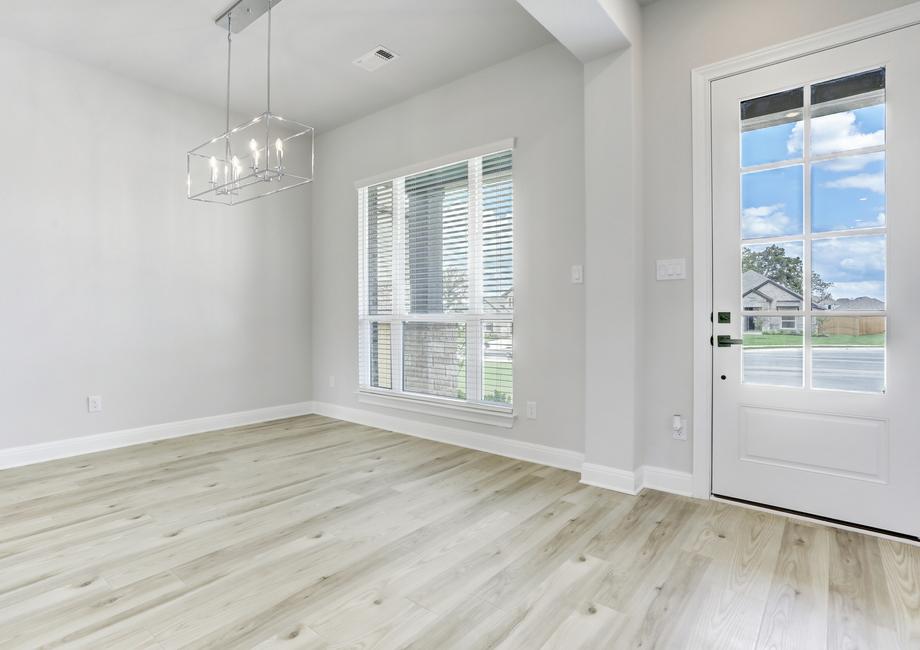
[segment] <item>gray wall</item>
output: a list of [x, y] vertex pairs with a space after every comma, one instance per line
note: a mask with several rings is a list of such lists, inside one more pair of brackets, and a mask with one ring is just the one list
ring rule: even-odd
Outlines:
[[[468, 429], [579, 451], [583, 448], [584, 418], [584, 286], [569, 283], [569, 266], [584, 261], [584, 197], [583, 66], [560, 46], [552, 44], [504, 62], [324, 134], [317, 142], [317, 180], [314, 190], [313, 272], [314, 280], [314, 400], [338, 405], [376, 410], [356, 401], [357, 371], [357, 225], [356, 180], [509, 137], [518, 138], [514, 155], [515, 201], [515, 401], [522, 413], [525, 401], [538, 401], [538, 420], [518, 418], [512, 430], [469, 425]], [[463, 424], [449, 419], [440, 423], [464, 429]], [[393, 414], [420, 419], [409, 413], [388, 411]], [[329, 386], [329, 376], [335, 376], [335, 388]]]
[[685, 257], [690, 258], [692, 235], [690, 70], [907, 4], [908, 0], [658, 0], [643, 9], [643, 102], [644, 208], [645, 250], [642, 273], [645, 278], [644, 349], [642, 383], [643, 406], [639, 416], [645, 439], [644, 463], [684, 471], [691, 470], [691, 445], [671, 439], [670, 414], [691, 412], [691, 334], [692, 282], [655, 282], [654, 259]]
[[[0, 40], [0, 78], [3, 153], [0, 157], [0, 364], [1, 448], [307, 400], [310, 396], [311, 305], [309, 191], [296, 190], [244, 207], [229, 208], [193, 203], [185, 198], [185, 151], [223, 130], [222, 112], [8, 40]], [[103, 395], [104, 412], [88, 415], [85, 400], [88, 394]]]
[[[691, 256], [690, 69], [906, 4], [908, 0], [659, 0], [642, 9], [643, 37], [639, 52], [584, 67], [559, 45], [547, 45], [324, 134], [317, 141], [317, 182], [311, 190], [292, 192], [232, 210], [192, 203], [184, 199], [184, 152], [221, 126], [221, 111], [1, 39], [4, 136], [4, 155], [0, 156], [3, 210], [0, 214], [0, 404], [4, 412], [0, 448], [311, 399], [356, 408], [356, 180], [515, 135], [516, 223], [516, 398], [519, 409], [528, 400], [538, 401], [538, 420], [519, 419], [511, 430], [468, 425], [473, 430], [579, 451], [585, 450], [586, 400], [598, 406], [587, 428], [596, 433], [588, 447], [597, 462], [627, 469], [644, 464], [690, 471], [691, 446], [671, 439], [670, 414], [691, 410], [691, 282], [655, 282], [654, 259]], [[633, 197], [606, 222], [603, 206], [589, 207], [594, 255], [586, 261], [586, 138], [591, 142], [589, 184], [606, 196], [603, 180]], [[634, 337], [634, 351], [616, 363], [605, 363], [617, 350], [603, 348], [595, 364], [585, 364], [614, 309], [634, 313], [610, 330], [620, 338]], [[630, 119], [637, 132], [617, 155], [607, 156], [592, 138], [626, 137], [604, 127], [604, 103], [619, 107], [610, 120]], [[629, 305], [604, 300], [607, 272], [634, 277]], [[569, 284], [569, 265], [586, 262], [586, 286]], [[87, 394], [103, 394], [104, 413], [86, 414]], [[605, 245], [613, 256], [592, 274], [592, 260], [602, 260]], [[597, 298], [586, 307], [594, 325], [586, 323], [585, 287]], [[634, 250], [616, 260], [617, 246]]]

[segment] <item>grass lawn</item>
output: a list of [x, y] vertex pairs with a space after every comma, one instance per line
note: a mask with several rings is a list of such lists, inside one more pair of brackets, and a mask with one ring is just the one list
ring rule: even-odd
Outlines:
[[[508, 362], [496, 361], [484, 361], [483, 374], [483, 394], [487, 401], [510, 403], [512, 391], [512, 364]], [[457, 379], [458, 391], [457, 398], [466, 399], [466, 378], [465, 363], [460, 363]], [[495, 399], [497, 391], [499, 399]]]
[[496, 361], [484, 361], [483, 392], [487, 399], [497, 391], [508, 395], [507, 400], [510, 401], [512, 382], [512, 363]]
[[[859, 346], [864, 347], [883, 347], [885, 343], [885, 334], [873, 334], [860, 336], [843, 335], [817, 336], [812, 336], [812, 344], [816, 347], [832, 346], [843, 347]], [[801, 347], [803, 338], [799, 335], [779, 334], [745, 334], [743, 338], [745, 347], [768, 347], [772, 346]]]

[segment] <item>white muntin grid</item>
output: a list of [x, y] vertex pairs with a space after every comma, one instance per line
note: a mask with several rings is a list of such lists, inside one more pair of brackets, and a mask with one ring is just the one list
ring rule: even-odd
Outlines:
[[[802, 115], [803, 128], [802, 155], [795, 158], [739, 168], [739, 178], [752, 173], [801, 166], [803, 170], [802, 223], [802, 232], [797, 234], [740, 239], [742, 247], [789, 243], [802, 243], [802, 310], [745, 310], [741, 296], [742, 317], [755, 316], [759, 318], [776, 317], [793, 317], [801, 321], [803, 362], [802, 388], [813, 390], [828, 390], [813, 387], [812, 330], [815, 317], [849, 317], [853, 318], [878, 317], [887, 319], [887, 296], [885, 296], [885, 309], [859, 311], [836, 309], [829, 311], [815, 310], [813, 306], [812, 279], [812, 242], [831, 239], [878, 236], [886, 236], [887, 250], [888, 219], [887, 215], [883, 226], [812, 232], [812, 166], [817, 163], [874, 154], [885, 154], [886, 143], [876, 145], [818, 154], [813, 153], [812, 132], [813, 108], [811, 101], [811, 90], [814, 85], [835, 79], [821, 79], [802, 85], [803, 96]], [[885, 104], [885, 88], [866, 95], [872, 95], [865, 105]], [[886, 285], [888, 274], [886, 253]], [[852, 73], [871, 72], [871, 69]]]

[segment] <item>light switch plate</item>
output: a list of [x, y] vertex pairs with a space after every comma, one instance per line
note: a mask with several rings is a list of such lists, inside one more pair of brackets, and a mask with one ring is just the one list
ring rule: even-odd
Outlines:
[[656, 276], [657, 280], [681, 280], [686, 279], [686, 262], [685, 258], [657, 260], [656, 265]]
[[571, 268], [571, 282], [574, 284], [582, 284], [584, 280], [583, 267], [582, 265], [572, 265]]

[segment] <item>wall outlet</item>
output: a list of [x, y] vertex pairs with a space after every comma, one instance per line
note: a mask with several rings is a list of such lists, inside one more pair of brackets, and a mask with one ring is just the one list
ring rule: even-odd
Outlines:
[[582, 284], [584, 281], [584, 271], [582, 265], [572, 265], [570, 271], [571, 283], [576, 284]]
[[536, 402], [532, 401], [526, 402], [526, 417], [529, 419], [537, 419], [537, 407]]
[[102, 397], [98, 395], [91, 395], [87, 397], [87, 409], [89, 413], [100, 412], [103, 410], [102, 403]]
[[335, 376], [333, 375], [329, 375], [328, 382], [328, 384], [330, 388], [334, 388], [335, 386]]

